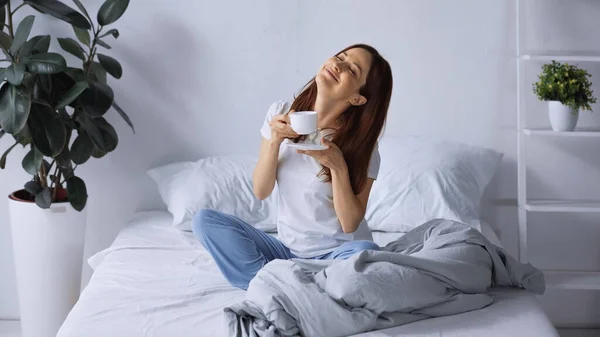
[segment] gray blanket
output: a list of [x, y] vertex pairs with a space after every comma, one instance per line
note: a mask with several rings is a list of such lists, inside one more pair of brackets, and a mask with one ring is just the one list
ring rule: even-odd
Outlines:
[[383, 329], [427, 318], [455, 314], [487, 307], [493, 300], [485, 291], [492, 286], [523, 288], [536, 294], [541, 294], [546, 290], [543, 273], [529, 264], [521, 264], [502, 249], [489, 242], [479, 231], [458, 222], [436, 219], [419, 226], [396, 241], [390, 243], [379, 251], [364, 251], [346, 260], [330, 260], [324, 261], [297, 259], [289, 260], [274, 260], [263, 267], [251, 282], [247, 291], [245, 301], [225, 308], [225, 319], [230, 336], [332, 336], [347, 336], [377, 329]]

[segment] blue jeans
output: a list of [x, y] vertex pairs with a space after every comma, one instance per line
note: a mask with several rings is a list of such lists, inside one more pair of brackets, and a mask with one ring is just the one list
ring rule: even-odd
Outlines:
[[[284, 259], [299, 258], [277, 239], [231, 215], [208, 209], [203, 209], [194, 216], [192, 223], [193, 233], [206, 248], [212, 256], [221, 272], [231, 285], [246, 290], [250, 281], [263, 266], [275, 259]], [[342, 244], [331, 252], [321, 256], [315, 257], [315, 259], [345, 259], [363, 250], [379, 250], [379, 246], [370, 241], [351, 241]]]

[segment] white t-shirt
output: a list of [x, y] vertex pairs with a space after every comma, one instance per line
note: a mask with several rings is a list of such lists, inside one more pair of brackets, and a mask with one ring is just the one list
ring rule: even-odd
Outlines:
[[[365, 220], [361, 222], [357, 230], [352, 233], [344, 233], [334, 209], [332, 184], [323, 181], [324, 177], [317, 177], [322, 167], [316, 160], [309, 156], [297, 153], [296, 150], [287, 146], [290, 141], [286, 139], [280, 147], [276, 182], [279, 189], [279, 201], [277, 227], [279, 240], [295, 255], [304, 258], [319, 256], [330, 252], [346, 241], [359, 240], [373, 240], [371, 233]], [[285, 113], [289, 111], [291, 104], [285, 101], [277, 101], [270, 106], [261, 130], [263, 138], [270, 139], [270, 122], [275, 115]], [[371, 157], [367, 176], [376, 180], [380, 164], [380, 156], [376, 147]]]

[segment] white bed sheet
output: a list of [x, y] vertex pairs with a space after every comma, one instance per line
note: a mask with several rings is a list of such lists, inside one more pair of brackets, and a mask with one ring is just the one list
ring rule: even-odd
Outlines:
[[[127, 227], [118, 236], [110, 247], [92, 256], [88, 261], [94, 270], [91, 280], [82, 293], [79, 300], [63, 324], [57, 337], [143, 337], [156, 336], [199, 337], [226, 336], [223, 321], [223, 307], [244, 299], [244, 291], [231, 287], [221, 275], [212, 259], [192, 234], [170, 227], [171, 217], [167, 211], [139, 212]], [[559, 336], [538, 304], [535, 296], [523, 291], [512, 289], [494, 289], [490, 292], [496, 299], [495, 303], [483, 309], [457, 315], [429, 319], [394, 328], [355, 335], [363, 337], [388, 336], [486, 337], [505, 336]], [[374, 233], [374, 239], [381, 245], [397, 238], [398, 234]], [[483, 233], [493, 241], [499, 242], [490, 226]]]

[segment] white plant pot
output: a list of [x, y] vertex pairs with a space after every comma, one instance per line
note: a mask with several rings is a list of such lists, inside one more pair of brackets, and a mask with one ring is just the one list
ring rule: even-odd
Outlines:
[[80, 293], [85, 232], [87, 207], [81, 212], [76, 211], [69, 203], [55, 203], [48, 209], [42, 209], [32, 202], [19, 201], [9, 198], [9, 208], [20, 310], [22, 337], [55, 337], [60, 327], [79, 297]]
[[548, 101], [549, 117], [551, 126], [554, 131], [573, 131], [577, 125], [579, 114], [579, 110], [567, 106], [558, 101]]

